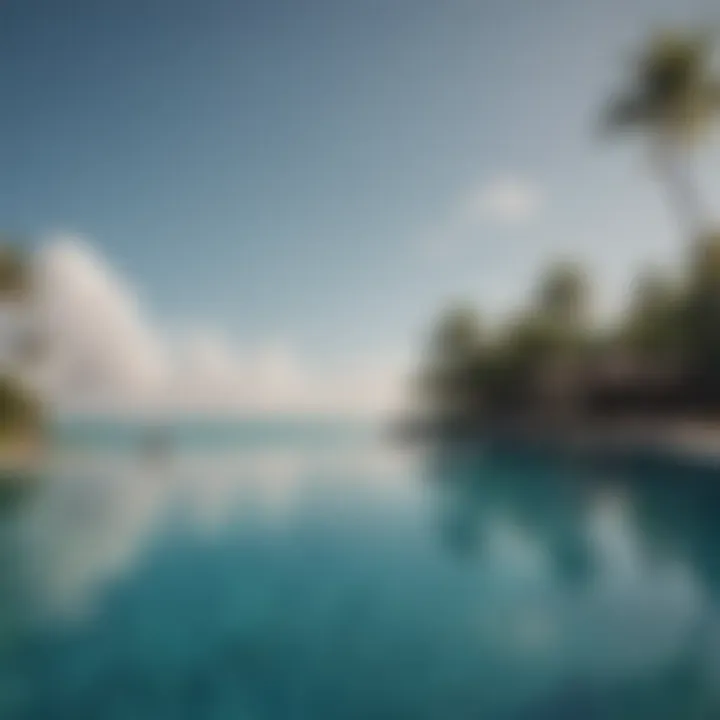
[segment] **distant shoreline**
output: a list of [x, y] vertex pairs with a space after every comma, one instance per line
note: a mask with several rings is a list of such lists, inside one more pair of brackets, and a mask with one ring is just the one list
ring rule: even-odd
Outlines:
[[609, 459], [642, 455], [661, 460], [688, 462], [720, 469], [720, 420], [682, 419], [678, 420], [629, 419], [615, 422], [577, 421], [565, 425], [544, 423], [539, 420], [498, 424], [475, 421], [442, 423], [430, 420], [401, 421], [390, 428], [391, 436], [401, 442], [451, 444], [455, 442], [486, 444], [508, 447], [535, 448], [589, 458]]

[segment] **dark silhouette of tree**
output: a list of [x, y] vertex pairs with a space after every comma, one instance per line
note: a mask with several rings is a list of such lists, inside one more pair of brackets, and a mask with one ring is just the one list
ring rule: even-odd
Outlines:
[[0, 364], [0, 440], [11, 442], [37, 437], [42, 424], [42, 410], [40, 400], [32, 388], [30, 377], [34, 361], [40, 356], [41, 344], [37, 329], [34, 324], [33, 307], [36, 295], [31, 260], [15, 244], [0, 245], [0, 310], [3, 316], [2, 337], [2, 360]]
[[644, 359], [677, 357], [680, 351], [682, 339], [681, 318], [683, 296], [679, 287], [657, 269], [648, 269], [637, 276], [634, 286], [627, 318], [624, 326], [621, 330], [621, 341], [623, 346], [637, 356]]
[[20, 250], [11, 245], [0, 246], [0, 300], [5, 301], [16, 300], [21, 301], [29, 296], [32, 284], [29, 261]]
[[709, 37], [702, 34], [672, 32], [657, 35], [648, 45], [637, 60], [627, 90], [613, 98], [606, 116], [607, 126], [614, 130], [640, 130], [647, 136], [657, 170], [667, 185], [671, 202], [684, 230], [691, 240], [698, 240], [706, 230], [704, 214], [697, 189], [690, 175], [691, 148], [720, 109], [720, 79], [713, 74], [712, 63], [713, 47]]
[[469, 386], [473, 379], [481, 349], [481, 330], [479, 316], [470, 306], [458, 304], [447, 311], [440, 319], [431, 336], [427, 366], [423, 374], [423, 387], [431, 402], [442, 408], [442, 412], [461, 412], [472, 394]]
[[552, 265], [545, 272], [540, 281], [537, 291], [536, 307], [538, 311], [546, 321], [560, 327], [571, 329], [580, 327], [587, 319], [587, 315], [589, 308], [589, 286], [588, 279], [584, 271], [579, 265], [567, 261]]

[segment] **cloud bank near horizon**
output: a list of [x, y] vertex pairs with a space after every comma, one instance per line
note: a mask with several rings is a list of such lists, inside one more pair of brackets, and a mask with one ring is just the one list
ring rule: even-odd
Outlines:
[[136, 292], [89, 243], [74, 236], [51, 237], [35, 256], [35, 270], [39, 279], [38, 315], [48, 338], [48, 358], [39, 379], [57, 411], [71, 413], [158, 414], [288, 414], [379, 415], [400, 409], [405, 378], [398, 363], [385, 359], [358, 359], [339, 366], [310, 361], [283, 343], [254, 348], [243, 347], [221, 330], [202, 328], [178, 336], [166, 332], [151, 318]]

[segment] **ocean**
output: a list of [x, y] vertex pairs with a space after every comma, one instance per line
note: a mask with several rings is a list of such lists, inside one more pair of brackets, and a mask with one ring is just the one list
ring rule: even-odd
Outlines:
[[696, 718], [720, 717], [720, 618], [716, 593], [720, 579], [720, 485], [712, 475], [678, 467], [588, 468], [568, 459], [539, 457], [508, 448], [500, 452], [473, 446], [401, 448], [392, 445], [378, 428], [364, 422], [256, 421], [175, 423], [164, 428], [168, 451], [155, 457], [143, 452], [144, 428], [130, 423], [78, 423], [58, 426], [51, 461], [42, 477], [2, 493], [0, 503], [0, 718], [23, 719], [370, 720]]

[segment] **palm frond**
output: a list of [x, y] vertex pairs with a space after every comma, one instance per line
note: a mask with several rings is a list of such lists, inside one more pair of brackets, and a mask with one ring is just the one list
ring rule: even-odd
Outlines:
[[705, 33], [686, 34], [667, 32], [656, 35], [637, 59], [633, 73], [631, 91], [612, 100], [604, 123], [612, 130], [645, 127], [659, 130], [666, 136], [684, 140], [693, 140], [720, 108], [720, 79], [716, 78], [712, 67], [713, 35]]

